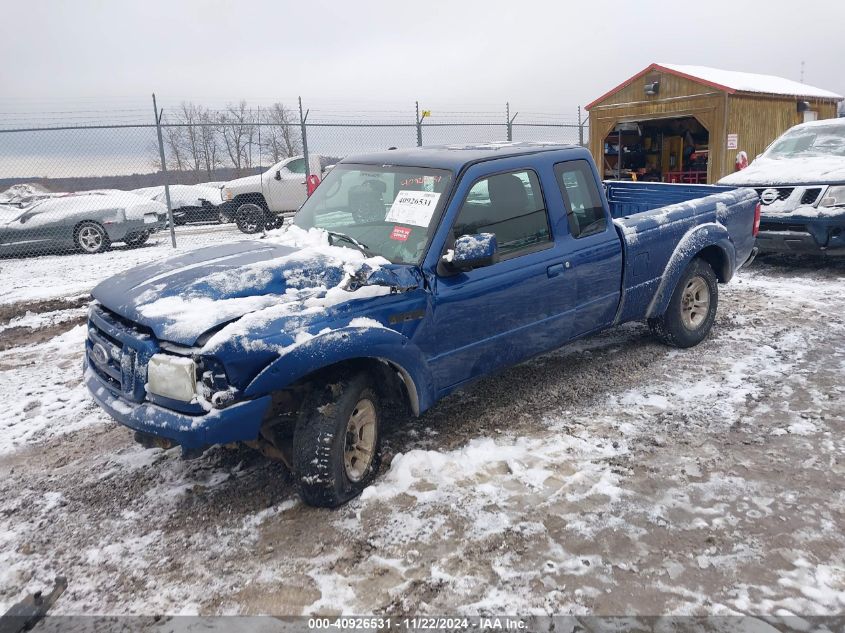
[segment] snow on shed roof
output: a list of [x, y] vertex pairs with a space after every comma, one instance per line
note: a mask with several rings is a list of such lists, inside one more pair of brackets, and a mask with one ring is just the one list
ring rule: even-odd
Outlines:
[[655, 65], [683, 75], [736, 91], [836, 99], [843, 99], [843, 95], [795, 81], [771, 75], [749, 73], [725, 70], [702, 66], [683, 65], [659, 63]]
[[588, 104], [585, 109], [590, 109], [611, 95], [652, 71], [663, 71], [706, 84], [729, 93], [742, 92], [796, 96], [837, 100], [843, 100], [843, 96], [833, 92], [776, 76], [741, 72], [718, 69], [704, 66], [683, 65], [663, 63], [654, 63]]

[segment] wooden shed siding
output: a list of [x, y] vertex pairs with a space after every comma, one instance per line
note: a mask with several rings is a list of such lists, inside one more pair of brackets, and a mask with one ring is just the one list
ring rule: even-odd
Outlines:
[[[798, 97], [779, 97], [753, 96], [747, 95], [731, 95], [730, 99], [727, 133], [738, 133], [738, 150], [745, 150], [750, 160], [762, 152], [774, 140], [789, 128], [802, 122], [804, 116], [797, 111]], [[836, 117], [836, 103], [829, 101], [809, 100], [810, 109], [818, 112], [819, 119]], [[722, 175], [733, 172], [732, 161]]]
[[[720, 94], [721, 92], [709, 86], [678, 76], [662, 72], [652, 72], [624, 87], [617, 92], [610, 95], [600, 103], [595, 105], [592, 110], [597, 110], [623, 104], [658, 103], [677, 98], [682, 98], [698, 94]], [[653, 81], [659, 81], [659, 90], [657, 95], [650, 96], [645, 94], [644, 89], [645, 84]]]
[[725, 93], [712, 93], [708, 95], [677, 98], [667, 97], [634, 105], [626, 101], [611, 107], [595, 106], [590, 112], [590, 151], [599, 166], [603, 158], [603, 141], [618, 122], [693, 116], [707, 129], [710, 137], [710, 160], [708, 164], [708, 179], [711, 183], [719, 176], [724, 158], [725, 118]]
[[[664, 72], [652, 71], [607, 96], [590, 109], [589, 146], [591, 153], [603, 172], [603, 141], [618, 122], [695, 116], [709, 132], [710, 159], [708, 163], [708, 182], [713, 183], [733, 171], [736, 151], [745, 150], [751, 160], [785, 130], [803, 120], [797, 109], [798, 97], [790, 97], [741, 93], [730, 94], [705, 84]], [[821, 119], [835, 117], [837, 104], [832, 101], [805, 98]], [[658, 94], [651, 96], [644, 94], [644, 85], [653, 81], [660, 81]], [[727, 150], [727, 136], [730, 132], [738, 134], [738, 150]]]

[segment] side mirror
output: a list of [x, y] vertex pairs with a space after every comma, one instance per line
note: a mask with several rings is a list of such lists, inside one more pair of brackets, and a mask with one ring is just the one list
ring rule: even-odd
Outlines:
[[498, 261], [498, 246], [495, 234], [489, 233], [481, 233], [473, 235], [464, 235], [456, 239], [454, 246], [441, 259], [446, 269], [452, 272], [466, 271], [491, 265]]
[[349, 279], [345, 288], [347, 290], [354, 290], [363, 286], [380, 286], [389, 287], [393, 293], [412, 290], [420, 286], [420, 280], [411, 271], [408, 267], [399, 267], [395, 268], [381, 267], [374, 269], [367, 263], [363, 263]]
[[277, 170], [274, 177], [275, 179], [275, 180], [279, 181], [282, 179], [281, 176], [280, 170]]

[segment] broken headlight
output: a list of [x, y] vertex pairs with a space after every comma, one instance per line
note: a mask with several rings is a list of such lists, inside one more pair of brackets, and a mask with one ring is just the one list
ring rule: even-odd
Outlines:
[[198, 384], [202, 397], [215, 408], [224, 408], [233, 402], [237, 393], [236, 389], [230, 386], [223, 366], [217, 359], [204, 355], [200, 360], [201, 379]]
[[148, 392], [171, 399], [187, 402], [191, 402], [196, 394], [196, 363], [190, 358], [169, 354], [158, 353], [151, 357], [147, 368], [147, 383], [146, 388]]

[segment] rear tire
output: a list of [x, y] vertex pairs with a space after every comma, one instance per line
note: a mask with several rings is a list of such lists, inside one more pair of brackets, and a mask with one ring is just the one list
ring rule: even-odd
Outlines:
[[293, 451], [293, 467], [301, 498], [308, 505], [333, 508], [343, 504], [360, 494], [374, 478], [380, 466], [380, 430], [382, 415], [381, 404], [368, 373], [359, 373], [349, 378], [320, 381], [303, 403], [294, 434]]
[[259, 205], [252, 203], [245, 203], [238, 208], [235, 215], [235, 221], [238, 229], [247, 234], [252, 234], [257, 233], [263, 230], [266, 222], [265, 214], [264, 210]]
[[74, 240], [78, 250], [86, 254], [94, 254], [103, 252], [110, 247], [110, 241], [108, 235], [103, 227], [98, 223], [91, 221], [86, 221], [79, 224], [76, 228], [74, 234]]
[[663, 343], [674, 347], [685, 348], [695, 346], [707, 337], [715, 320], [718, 303], [718, 280], [711, 266], [701, 258], [695, 258], [681, 276], [674, 290], [665, 313], [658, 317], [649, 319], [648, 324], [653, 334]]

